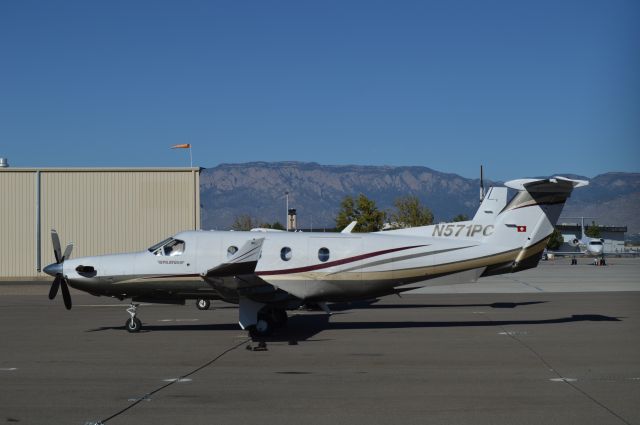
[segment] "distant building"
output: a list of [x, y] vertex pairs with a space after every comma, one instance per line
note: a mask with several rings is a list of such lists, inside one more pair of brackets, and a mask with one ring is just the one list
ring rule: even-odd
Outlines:
[[297, 230], [297, 213], [296, 209], [291, 208], [289, 209], [288, 210], [288, 229], [293, 231]]
[[[620, 253], [624, 252], [625, 234], [627, 231], [627, 226], [610, 226], [596, 225], [600, 230], [600, 236], [604, 241], [604, 254], [611, 254]], [[581, 226], [579, 223], [573, 224], [562, 223], [555, 226], [562, 234], [565, 241], [557, 251], [573, 251], [577, 249], [570, 243], [575, 239], [579, 239], [582, 237], [581, 232]], [[586, 223], [584, 227], [588, 227]]]
[[63, 250], [67, 243], [75, 242], [71, 258], [76, 257], [141, 250], [179, 231], [200, 229], [199, 186], [200, 168], [14, 168], [5, 166], [0, 169], [0, 233], [2, 240], [0, 247], [0, 280], [49, 277], [41, 272], [43, 268], [54, 261], [50, 230], [55, 228], [59, 233]]

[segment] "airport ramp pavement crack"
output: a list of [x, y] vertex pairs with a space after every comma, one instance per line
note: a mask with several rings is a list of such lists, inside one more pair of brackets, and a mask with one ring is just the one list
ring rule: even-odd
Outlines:
[[175, 379], [170, 380], [169, 382], [137, 398], [132, 399], [132, 403], [104, 419], [97, 421], [89, 421], [85, 422], [85, 425], [104, 425], [109, 421], [121, 415], [136, 406], [141, 402], [150, 400], [152, 395], [156, 394], [174, 384], [180, 382], [185, 382], [191, 376], [213, 364], [218, 360], [227, 354], [246, 344], [252, 340], [248, 338], [228, 348], [207, 362], [185, 374]]
[[[558, 377], [553, 379], [553, 381], [564, 383], [596, 405], [603, 409], [623, 423], [627, 425], [632, 425], [630, 422], [588, 393], [577, 385], [575, 379], [565, 377], [536, 350], [534, 348], [518, 337], [518, 335], [526, 335], [526, 333], [516, 332], [507, 330], [503, 325], [498, 325], [503, 331], [500, 335], [506, 335], [530, 352], [542, 362], [548, 369], [550, 371]], [[489, 315], [486, 316], [489, 320], [494, 321]]]

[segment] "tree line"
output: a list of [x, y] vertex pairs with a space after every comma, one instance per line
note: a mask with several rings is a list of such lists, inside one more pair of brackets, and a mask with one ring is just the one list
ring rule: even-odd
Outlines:
[[[417, 196], [405, 196], [397, 198], [394, 202], [394, 209], [390, 211], [379, 210], [375, 201], [360, 193], [357, 197], [345, 196], [341, 202], [339, 210], [335, 218], [336, 230], [340, 231], [354, 221], [358, 222], [353, 232], [374, 232], [386, 229], [396, 229], [429, 225], [433, 223], [434, 217], [432, 211], [426, 206], [422, 205]], [[284, 226], [277, 221], [273, 223], [262, 222], [248, 215], [240, 215], [235, 218], [231, 228], [238, 231], [242, 230], [246, 231], [255, 228], [264, 228], [285, 230]], [[469, 219], [465, 214], [458, 214], [452, 221], [465, 221]]]
[[[364, 233], [395, 229], [424, 226], [433, 224], [434, 218], [432, 211], [426, 206], [422, 205], [418, 197], [410, 195], [397, 198], [394, 202], [394, 209], [388, 212], [379, 209], [375, 201], [360, 193], [357, 197], [345, 196], [341, 202], [339, 210], [335, 218], [336, 230], [340, 231], [354, 221], [358, 222], [352, 232], [360, 232]], [[248, 215], [241, 215], [236, 217], [232, 226], [232, 230], [250, 230], [254, 228], [263, 228], [285, 230], [284, 226], [277, 221], [273, 223], [263, 222], [257, 220]], [[560, 231], [554, 230], [547, 244], [547, 249], [556, 250], [565, 242]], [[593, 238], [600, 238], [600, 228], [593, 222], [585, 230], [586, 235]], [[452, 222], [468, 221], [469, 217], [464, 214], [459, 214], [452, 218]]]

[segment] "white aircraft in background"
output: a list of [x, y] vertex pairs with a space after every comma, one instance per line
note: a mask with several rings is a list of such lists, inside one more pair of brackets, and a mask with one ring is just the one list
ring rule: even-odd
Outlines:
[[567, 255], [578, 255], [578, 254], [604, 258], [604, 239], [588, 237], [585, 233], [584, 217], [580, 217], [581, 221], [581, 239], [575, 238], [570, 241], [570, 245], [576, 248], [576, 251], [552, 251], [556, 254]]
[[65, 307], [70, 310], [72, 303], [67, 285], [93, 295], [114, 297], [121, 300], [131, 298], [126, 329], [131, 332], [138, 332], [143, 324], [136, 315], [138, 302], [184, 303], [186, 299], [219, 299], [239, 305], [239, 325], [254, 336], [267, 335], [276, 327], [286, 325], [287, 311], [308, 303], [317, 303], [326, 309], [326, 303], [367, 299], [401, 292], [421, 286], [471, 282], [481, 277], [515, 272], [536, 267], [566, 200], [574, 188], [584, 186], [589, 182], [559, 177], [545, 179], [524, 179], [509, 181], [505, 185], [518, 191], [507, 204], [507, 188], [490, 188], [473, 220], [371, 233], [350, 233], [353, 224], [340, 233], [245, 232], [235, 231], [190, 231], [179, 233], [141, 252], [70, 259], [71, 243], [62, 254], [58, 234], [52, 229], [52, 239], [56, 262], [43, 270], [55, 277], [49, 295], [52, 300], [61, 286]]

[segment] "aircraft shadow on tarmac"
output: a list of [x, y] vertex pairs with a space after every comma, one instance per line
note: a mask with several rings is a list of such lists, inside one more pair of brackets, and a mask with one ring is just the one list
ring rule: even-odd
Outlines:
[[[552, 319], [532, 320], [489, 320], [467, 321], [390, 321], [334, 322], [330, 321], [331, 316], [324, 313], [307, 313], [292, 316], [289, 320], [286, 328], [276, 329], [273, 335], [260, 338], [254, 338], [254, 341], [277, 342], [287, 342], [293, 346], [300, 341], [313, 341], [313, 337], [325, 330], [354, 330], [436, 328], [474, 327], [500, 327], [512, 325], [548, 325], [586, 321], [599, 322], [603, 321], [618, 322], [620, 318], [594, 314], [574, 315]], [[239, 331], [237, 323], [225, 323], [223, 324], [187, 324], [165, 325], [151, 325], [145, 324], [141, 333], [147, 332], [170, 331], [176, 332], [187, 331]], [[116, 327], [103, 327], [87, 330], [87, 332], [94, 332], [110, 330], [124, 331], [124, 326]]]
[[286, 329], [277, 330], [272, 336], [259, 339], [269, 342], [280, 342], [284, 341], [293, 342], [309, 340], [314, 336], [324, 330], [366, 330], [426, 328], [473, 327], [500, 327], [510, 325], [547, 325], [586, 321], [620, 321], [619, 318], [595, 314], [583, 315], [575, 315], [553, 319], [535, 320], [512, 320], [494, 321], [490, 320], [472, 321], [403, 321], [383, 322], [379, 321], [359, 322], [330, 322], [330, 316], [323, 314], [307, 314], [291, 317]]
[[[332, 304], [330, 306], [331, 311], [336, 312], [362, 308], [371, 309], [394, 309], [417, 308], [456, 308], [475, 307], [506, 308], [515, 308], [521, 306], [533, 305], [547, 303], [548, 301], [509, 302], [498, 302], [487, 304], [486, 303], [482, 304], [477, 303], [469, 304], [377, 304], [381, 299], [371, 299], [373, 300], [360, 301], [348, 303]], [[322, 310], [318, 307], [312, 310]]]

